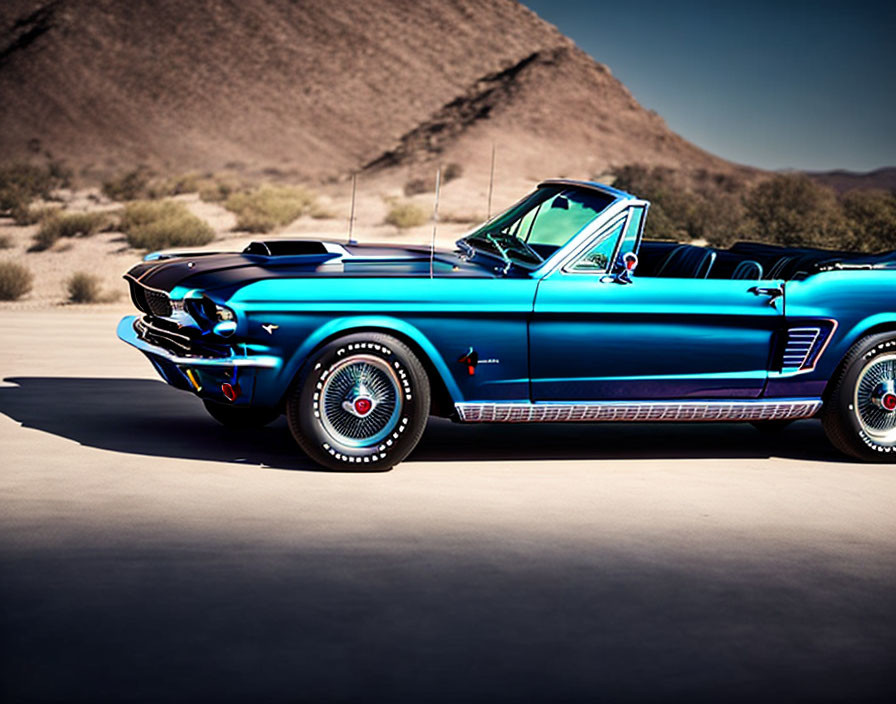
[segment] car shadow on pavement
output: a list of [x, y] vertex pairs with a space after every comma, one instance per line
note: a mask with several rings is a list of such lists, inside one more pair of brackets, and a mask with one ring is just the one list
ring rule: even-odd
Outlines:
[[[207, 414], [198, 399], [156, 380], [117, 378], [15, 377], [3, 380], [16, 386], [0, 386], [0, 411], [29, 429], [33, 428], [97, 448], [135, 454], [188, 459], [231, 462], [282, 469], [315, 471], [320, 469], [301, 454], [290, 435], [283, 418], [263, 429], [235, 431], [222, 427]], [[800, 421], [776, 434], [761, 433], [748, 424], [624, 424], [462, 425], [432, 418], [420, 444], [409, 461], [495, 461], [588, 459], [747, 458], [781, 457], [825, 461], [843, 461], [828, 443], [818, 421]]]

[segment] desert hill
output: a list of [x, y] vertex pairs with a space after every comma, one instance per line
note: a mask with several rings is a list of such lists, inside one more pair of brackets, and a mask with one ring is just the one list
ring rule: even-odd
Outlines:
[[886, 167], [867, 172], [858, 172], [846, 170], [836, 170], [824, 172], [809, 172], [810, 177], [818, 182], [831, 187], [840, 194], [854, 189], [865, 190], [880, 190], [896, 192], [896, 167]]
[[703, 151], [671, 132], [659, 116], [641, 107], [608, 68], [590, 58], [559, 31], [514, 0], [227, 1], [5, 0], [0, 6], [0, 154], [5, 161], [47, 153], [87, 173], [105, 174], [143, 163], [159, 170], [242, 168], [306, 179], [334, 179], [363, 167], [375, 172], [401, 169], [403, 173], [454, 160], [473, 172], [488, 170], [492, 142], [497, 142], [502, 165], [531, 180], [545, 174], [591, 176], [628, 162], [728, 171], [738, 168]]

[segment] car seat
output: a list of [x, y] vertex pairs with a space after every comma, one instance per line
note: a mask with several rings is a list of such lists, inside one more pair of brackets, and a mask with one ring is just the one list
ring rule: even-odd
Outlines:
[[700, 279], [707, 278], [717, 256], [715, 250], [691, 245], [678, 245], [667, 257], [656, 273], [656, 277], [679, 278], [696, 278]]
[[731, 279], [742, 280], [757, 280], [762, 278], [763, 270], [762, 266], [757, 262], [753, 260], [744, 260], [736, 266], [731, 276]]

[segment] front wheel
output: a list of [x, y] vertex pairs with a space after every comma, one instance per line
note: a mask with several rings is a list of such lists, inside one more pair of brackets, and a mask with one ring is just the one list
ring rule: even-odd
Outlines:
[[832, 390], [823, 410], [822, 419], [824, 428], [832, 444], [844, 453], [863, 460], [896, 462], [896, 338], [891, 332], [864, 337], [852, 348], [832, 381]]
[[430, 406], [430, 389], [425, 370], [413, 352], [399, 340], [380, 333], [357, 333], [336, 340], [326, 345], [313, 356], [287, 401], [287, 417], [293, 437], [309, 457], [327, 468], [344, 471], [384, 471], [402, 461], [416, 446], [425, 428]]

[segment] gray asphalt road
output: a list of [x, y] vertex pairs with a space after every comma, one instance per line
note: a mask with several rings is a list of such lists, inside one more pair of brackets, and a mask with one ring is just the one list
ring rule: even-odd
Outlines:
[[156, 382], [146, 360], [114, 339], [115, 315], [68, 311], [0, 314], [0, 488], [0, 617], [2, 694], [7, 701], [694, 701], [893, 701], [896, 692], [896, 467], [850, 464], [832, 453], [816, 421], [800, 422], [773, 439], [740, 425], [469, 427], [432, 422], [416, 455], [390, 473], [369, 476], [319, 472], [299, 456], [282, 421], [262, 431], [238, 434], [219, 428], [192, 397]]

